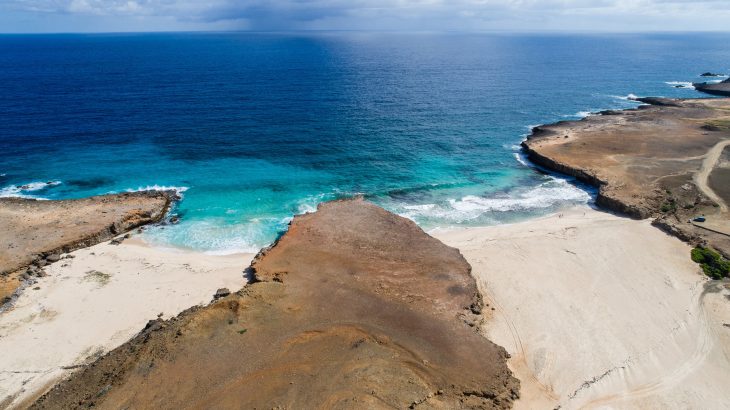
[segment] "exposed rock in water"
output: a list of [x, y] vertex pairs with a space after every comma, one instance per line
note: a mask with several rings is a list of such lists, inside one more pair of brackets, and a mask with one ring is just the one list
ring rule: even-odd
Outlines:
[[640, 97], [632, 99], [635, 101], [640, 102], [651, 105], [658, 106], [662, 106], [679, 107], [680, 105], [677, 99], [673, 99], [660, 97]]
[[128, 231], [144, 224], [158, 221], [163, 218], [175, 196], [174, 192], [150, 191], [99, 196], [75, 200], [47, 201], [19, 198], [0, 198], [0, 281], [0, 298], [4, 299], [15, 292], [19, 284], [18, 277], [31, 264], [41, 267], [49, 263], [58, 262], [60, 254], [99, 243], [111, 238], [119, 233]]
[[730, 78], [729, 78], [719, 83], [709, 83], [705, 82], [701, 83], [694, 83], [693, 85], [696, 90], [709, 94], [713, 95], [726, 96], [730, 96]]
[[706, 72], [704, 73], [699, 76], [704, 77], [721, 77], [725, 75], [723, 74], [721, 74], [709, 72]]
[[359, 199], [321, 204], [317, 212], [295, 217], [286, 233], [272, 247], [260, 252], [250, 267], [255, 281], [241, 290], [202, 308], [196, 307], [168, 321], [156, 320], [136, 337], [58, 385], [38, 401], [32, 408], [74, 408], [92, 406], [99, 408], [406, 408], [412, 406], [449, 409], [470, 408], [509, 408], [518, 394], [519, 384], [506, 366], [507, 352], [474, 331], [481, 321], [482, 302], [469, 266], [458, 251], [427, 235], [413, 222]]

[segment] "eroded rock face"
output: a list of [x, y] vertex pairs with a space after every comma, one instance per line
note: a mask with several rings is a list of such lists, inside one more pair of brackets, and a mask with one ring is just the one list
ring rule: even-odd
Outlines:
[[[637, 218], [657, 217], [657, 226], [685, 240], [694, 243], [708, 242], [722, 252], [730, 252], [730, 242], [725, 235], [715, 234], [692, 225], [686, 221], [694, 215], [704, 214], [722, 219], [722, 208], [705, 194], [704, 187], [697, 183], [697, 177], [712, 149], [730, 138], [730, 99], [686, 99], [642, 98], [637, 100], [649, 104], [635, 109], [591, 116], [579, 121], [567, 121], [536, 127], [522, 146], [530, 159], [543, 167], [573, 176], [599, 188], [597, 203], [601, 207]], [[730, 185], [730, 181], [724, 181], [721, 173], [714, 173], [713, 185]], [[718, 189], [718, 195], [727, 197], [727, 190]]]
[[481, 301], [468, 264], [456, 249], [450, 248], [426, 234], [412, 222], [359, 199], [322, 204], [316, 213], [295, 217], [285, 235], [272, 247], [258, 254], [250, 270], [256, 281], [239, 292], [219, 299], [208, 307], [192, 309], [173, 319], [150, 326], [135, 338], [51, 390], [35, 404], [34, 408], [69, 408], [93, 405], [100, 408], [353, 408], [509, 408], [520, 386], [506, 366], [506, 352], [474, 331], [481, 319]]
[[40, 266], [57, 261], [59, 254], [95, 244], [141, 225], [158, 221], [163, 218], [175, 196], [173, 192], [150, 191], [99, 196], [75, 200], [46, 201], [18, 198], [0, 198], [0, 300], [12, 294], [20, 283], [17, 279], [29, 264]]

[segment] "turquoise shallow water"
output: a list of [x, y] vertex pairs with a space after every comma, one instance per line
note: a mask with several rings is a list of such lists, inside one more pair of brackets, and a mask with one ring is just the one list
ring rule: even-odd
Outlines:
[[156, 34], [0, 36], [0, 196], [24, 196], [54, 199], [165, 186], [183, 189], [184, 200], [177, 206], [183, 222], [151, 229], [146, 238], [159, 245], [184, 246], [211, 252], [253, 251], [272, 241], [294, 214], [313, 210], [320, 201], [359, 194], [430, 229], [441, 226], [498, 224], [541, 215], [569, 204], [590, 202], [590, 194], [569, 181], [542, 174], [521, 162], [517, 146], [532, 125], [580, 117], [593, 110], [634, 107], [626, 97], [631, 94], [699, 98], [697, 91], [674, 86], [699, 79], [698, 74], [707, 71], [730, 72], [730, 36], [717, 34], [629, 35], [549, 35], [342, 33], [180, 33]]

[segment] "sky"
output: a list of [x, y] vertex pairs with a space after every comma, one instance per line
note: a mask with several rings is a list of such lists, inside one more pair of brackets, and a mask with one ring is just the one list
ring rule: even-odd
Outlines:
[[250, 30], [263, 31], [328, 30], [468, 31], [583, 31], [616, 32], [671, 31], [730, 31], [730, 0], [444, 0], [66, 0], [0, 0], [0, 32], [9, 33], [48, 32], [89, 32]]

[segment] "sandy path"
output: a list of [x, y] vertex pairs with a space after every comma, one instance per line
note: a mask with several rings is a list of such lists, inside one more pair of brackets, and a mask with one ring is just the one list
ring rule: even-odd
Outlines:
[[709, 150], [702, 164], [700, 171], [695, 176], [695, 181], [701, 192], [718, 204], [722, 212], [728, 212], [728, 205], [709, 187], [708, 182], [709, 176], [719, 160], [725, 147], [730, 146], [730, 140], [726, 140], [718, 143]]
[[730, 304], [725, 297], [730, 294], [726, 286], [708, 281], [689, 258], [689, 246], [651, 226], [649, 221], [630, 220], [582, 207], [562, 214], [512, 225], [433, 233], [441, 240], [460, 249], [470, 263], [483, 291], [495, 314], [485, 329], [486, 335], [513, 354], [509, 364], [522, 383], [522, 398], [516, 408], [571, 408], [714, 409], [730, 408], [730, 392], [722, 385], [730, 373], [730, 328], [723, 323], [730, 323]]
[[197, 253], [151, 248], [140, 241], [128, 240], [117, 246], [105, 243], [73, 252], [75, 258], [62, 260], [46, 268], [49, 276], [38, 279], [38, 283], [28, 288], [19, 298], [14, 309], [0, 315], [0, 408], [15, 407], [70, 372], [69, 368], [89, 361], [119, 345], [141, 330], [147, 322], [162, 313], [164, 318], [169, 318], [194, 305], [210, 302], [216, 289], [224, 286], [236, 291], [246, 282], [242, 271], [249, 265], [252, 255], [211, 256]]

